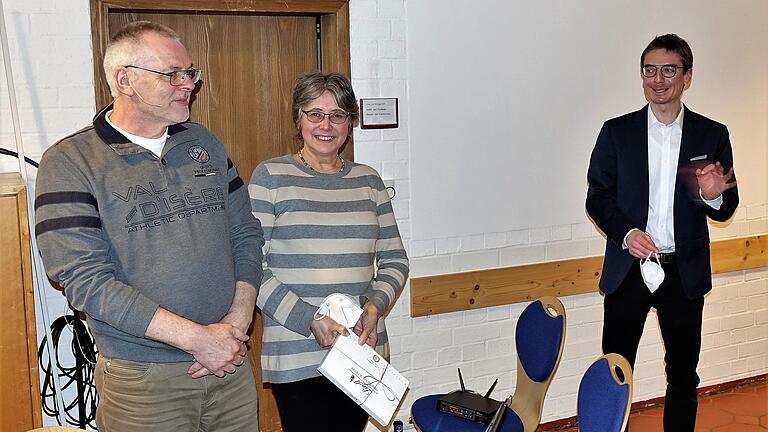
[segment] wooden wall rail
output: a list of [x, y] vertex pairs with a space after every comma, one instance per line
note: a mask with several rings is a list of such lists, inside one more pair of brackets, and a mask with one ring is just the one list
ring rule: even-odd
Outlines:
[[[602, 256], [591, 257], [468, 272], [413, 278], [411, 280], [411, 315], [415, 317], [529, 301], [542, 296], [565, 296], [592, 292], [596, 291], [603, 260]], [[768, 266], [768, 234], [711, 242], [711, 261], [713, 273], [722, 273]]]

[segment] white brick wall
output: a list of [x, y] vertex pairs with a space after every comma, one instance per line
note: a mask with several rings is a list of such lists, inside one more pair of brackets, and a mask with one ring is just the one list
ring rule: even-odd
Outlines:
[[[412, 381], [411, 391], [397, 416], [407, 424], [410, 404], [422, 395], [453, 390], [457, 386], [455, 368], [460, 367], [469, 386], [478, 389], [487, 388], [495, 377], [500, 378], [493, 396], [501, 399], [513, 391], [515, 381], [514, 326], [524, 304], [489, 308], [485, 317], [479, 319], [476, 311], [458, 312], [432, 317], [410, 319], [407, 315], [409, 292], [407, 288], [392, 312], [399, 330], [405, 329], [401, 322], [411, 320], [414, 324], [411, 332], [391, 336], [392, 347], [401, 346], [392, 363]], [[704, 340], [700, 370], [703, 385], [710, 385], [765, 373], [768, 355], [768, 271], [763, 269], [715, 277], [716, 289], [708, 296], [705, 307]], [[410, 241], [408, 246], [413, 277], [603, 254], [604, 240], [589, 221], [572, 225], [531, 227], [504, 233], [491, 232], [469, 236]], [[378, 44], [378, 59], [352, 57], [353, 81], [359, 97], [400, 96], [401, 130], [407, 131], [407, 94], [383, 91], [393, 85], [407, 88], [407, 41], [402, 45], [391, 43], [405, 38], [407, 21], [402, 1], [380, 0], [352, 0], [350, 6], [352, 50], [369, 53], [372, 39]], [[548, 395], [543, 422], [575, 415], [576, 393], [581, 374], [600, 353], [600, 336], [602, 329], [602, 297], [596, 293], [563, 298], [568, 312], [568, 335], [561, 367]], [[650, 313], [637, 359], [635, 400], [640, 401], [662, 396], [664, 392], [663, 351], [655, 314]], [[713, 238], [722, 239], [766, 232], [768, 205], [760, 203], [740, 208], [731, 225], [711, 229]], [[388, 166], [387, 161], [376, 158], [371, 147], [389, 147], [386, 135], [365, 131], [356, 133], [357, 160], [376, 166]], [[400, 188], [408, 186], [407, 166], [409, 142], [406, 134], [398, 144], [403, 151], [397, 152], [392, 163], [404, 165], [397, 175], [398, 194], [395, 203], [401, 198]], [[386, 61], [392, 65], [393, 77], [373, 77], [364, 71], [379, 70]], [[410, 215], [396, 211], [399, 224], [407, 223]]]
[[[488, 232], [472, 236], [410, 241], [410, 143], [408, 133], [408, 74], [407, 9], [405, 0], [350, 0], [352, 78], [358, 97], [399, 97], [400, 121], [399, 129], [356, 131], [356, 159], [377, 169], [386, 180], [393, 180], [398, 193], [393, 203], [400, 228], [411, 257], [413, 276], [418, 276], [602, 254], [603, 240], [588, 220], [574, 225], [536, 226], [505, 232]], [[25, 149], [28, 155], [36, 159], [49, 144], [87, 123], [95, 111], [87, 0], [4, 0], [4, 4]], [[501, 399], [514, 390], [515, 381], [514, 325], [524, 305], [511, 305], [411, 319], [408, 285], [388, 317], [393, 356], [391, 362], [411, 380], [411, 390], [397, 417], [407, 422], [412, 401], [425, 394], [456, 389], [456, 367], [461, 367], [468, 387], [485, 390], [496, 377], [500, 379], [493, 396]], [[704, 314], [704, 343], [699, 370], [703, 386], [768, 373], [768, 270], [762, 269], [714, 276], [715, 289], [707, 297]], [[568, 312], [568, 333], [562, 364], [546, 401], [543, 422], [575, 415], [577, 386], [582, 373], [600, 352], [601, 298], [597, 293], [562, 298]], [[664, 395], [663, 352], [654, 313], [648, 317], [635, 372], [635, 400], [644, 400]], [[740, 207], [731, 225], [711, 229], [714, 240], [768, 232], [768, 201]], [[4, 71], [0, 69], [0, 145], [15, 148]], [[61, 315], [64, 307], [57, 292], [48, 295], [53, 316]], [[17, 161], [0, 156], [0, 170], [16, 171]]]
[[[93, 91], [93, 79], [89, 8], [87, 0], [49, 0], [45, 1], [5, 0], [4, 4], [10, 54], [10, 63], [13, 69], [16, 95], [25, 152], [28, 157], [38, 160], [45, 148], [58, 139], [80, 128], [90, 120], [95, 111]], [[3, 119], [0, 123], [0, 135], [10, 137], [2, 139], [2, 146], [15, 148], [5, 73], [4, 69], [0, 74], [0, 111]]]

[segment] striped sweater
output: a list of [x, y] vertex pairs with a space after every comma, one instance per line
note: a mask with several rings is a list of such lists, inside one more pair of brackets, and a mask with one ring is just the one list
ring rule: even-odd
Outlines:
[[[402, 290], [408, 274], [408, 263], [387, 192], [377, 172], [366, 165], [348, 162], [342, 172], [329, 174], [318, 173], [293, 160], [291, 156], [282, 156], [262, 163], [254, 170], [248, 190], [254, 215], [261, 221], [265, 237], [263, 269], [264, 274], [257, 301], [264, 318], [261, 362], [264, 382], [283, 383], [297, 381], [321, 375], [316, 369], [327, 351], [318, 345], [310, 330], [310, 325], [319, 304], [327, 295], [338, 292], [374, 303], [379, 311], [387, 311]], [[388, 359], [388, 341], [383, 319], [379, 319], [377, 351]]]

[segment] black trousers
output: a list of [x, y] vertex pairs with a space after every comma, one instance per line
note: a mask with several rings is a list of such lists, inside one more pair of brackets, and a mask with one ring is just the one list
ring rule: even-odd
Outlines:
[[701, 345], [703, 297], [689, 299], [683, 291], [677, 266], [674, 262], [662, 265], [665, 272], [665, 280], [656, 292], [651, 293], [643, 282], [637, 260], [617, 290], [604, 298], [604, 319], [602, 343], [603, 353], [620, 353], [634, 366], [639, 343], [648, 311], [653, 307], [657, 312], [658, 322], [665, 348], [665, 369], [667, 381], [663, 422], [665, 432], [694, 432], [697, 409], [697, 395], [696, 390], [700, 380], [696, 372]]
[[362, 432], [368, 420], [368, 414], [350, 398], [325, 377], [316, 377], [295, 382], [280, 384], [272, 384], [274, 393], [284, 432]]

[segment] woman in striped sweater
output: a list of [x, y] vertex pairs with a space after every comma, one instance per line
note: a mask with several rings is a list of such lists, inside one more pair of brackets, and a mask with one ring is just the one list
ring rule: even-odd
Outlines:
[[347, 333], [346, 328], [329, 317], [314, 319], [318, 306], [331, 293], [345, 293], [359, 300], [364, 312], [353, 330], [361, 344], [367, 343], [388, 359], [388, 339], [382, 318], [402, 290], [408, 274], [408, 263], [387, 192], [378, 173], [370, 167], [343, 159], [338, 153], [358, 121], [358, 105], [349, 80], [341, 74], [310, 73], [298, 76], [293, 95], [293, 114], [301, 147], [297, 153], [262, 162], [253, 172], [249, 189], [253, 213], [261, 221], [266, 242], [264, 249], [264, 276], [256, 303], [263, 311], [264, 323], [261, 361], [264, 382], [272, 383], [284, 431], [363, 431], [368, 414], [316, 370], [337, 335]]

